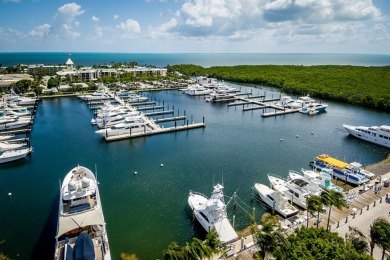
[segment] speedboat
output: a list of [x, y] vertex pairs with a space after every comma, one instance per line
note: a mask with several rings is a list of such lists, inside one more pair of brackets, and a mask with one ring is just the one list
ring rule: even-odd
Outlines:
[[275, 175], [268, 174], [268, 178], [273, 189], [283, 194], [293, 203], [304, 209], [308, 208], [307, 207], [306, 203], [306, 199], [313, 194], [308, 190], [304, 187], [308, 184], [307, 183], [301, 179], [287, 180], [283, 180], [283, 178], [275, 176]]
[[325, 110], [328, 106], [327, 104], [314, 102], [303, 106], [299, 111], [300, 112], [305, 114], [312, 115], [316, 114], [320, 112], [325, 112]]
[[103, 137], [106, 137], [116, 135], [129, 135], [141, 133], [147, 133], [151, 131], [150, 127], [148, 126], [146, 122], [124, 122], [115, 125], [109, 128], [97, 130], [95, 133]]
[[0, 151], [2, 152], [10, 150], [18, 149], [24, 146], [26, 146], [26, 143], [10, 143], [6, 141], [1, 141], [0, 144]]
[[98, 183], [94, 175], [88, 168], [81, 166], [77, 166], [67, 173], [61, 186], [59, 203], [58, 220], [54, 258], [55, 260], [70, 259], [87, 259], [96, 260], [98, 259], [107, 260], [111, 259], [105, 221], [98, 187]]
[[322, 189], [327, 190], [332, 190], [340, 192], [343, 192], [343, 188], [334, 184], [331, 182], [332, 178], [330, 174], [328, 173], [333, 170], [325, 169], [322, 170], [322, 171], [318, 173], [311, 170], [301, 169], [301, 173], [293, 171], [289, 171], [289, 178], [292, 179], [302, 179], [308, 182], [311, 182], [316, 184], [320, 186]]
[[32, 151], [32, 147], [28, 148], [27, 148], [15, 150], [10, 150], [3, 152], [0, 156], [0, 163], [4, 163], [16, 160], [21, 159], [27, 156], [27, 154], [31, 153]]
[[228, 219], [226, 211], [226, 205], [224, 199], [223, 190], [224, 186], [217, 184], [214, 189], [209, 200], [205, 195], [199, 193], [190, 191], [188, 198], [188, 203], [195, 216], [198, 221], [207, 232], [216, 231], [221, 242], [226, 243], [234, 241], [238, 239], [238, 235], [233, 228]]
[[343, 125], [343, 126], [352, 136], [377, 144], [390, 148], [390, 126], [388, 125], [376, 126], [367, 127], [369, 126], [355, 126], [344, 124]]
[[260, 198], [266, 205], [272, 209], [273, 209], [285, 218], [288, 218], [297, 214], [299, 211], [297, 208], [290, 204], [288, 199], [286, 196], [279, 192], [275, 190], [273, 190], [267, 186], [259, 183], [255, 183], [254, 188], [258, 193], [260, 197]]
[[318, 170], [327, 169], [332, 169], [331, 173], [332, 177], [336, 177], [341, 180], [343, 180], [351, 184], [356, 185], [361, 185], [368, 182], [371, 177], [367, 175], [362, 171], [358, 171], [353, 169], [348, 163], [341, 161], [335, 158], [333, 158], [326, 154], [322, 154], [317, 156], [314, 161], [310, 162], [310, 164], [313, 168]]

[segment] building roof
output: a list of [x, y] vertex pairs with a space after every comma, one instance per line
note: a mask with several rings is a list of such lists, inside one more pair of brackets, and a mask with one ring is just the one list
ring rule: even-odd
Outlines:
[[74, 65], [73, 61], [72, 61], [69, 57], [65, 64], [68, 65]]

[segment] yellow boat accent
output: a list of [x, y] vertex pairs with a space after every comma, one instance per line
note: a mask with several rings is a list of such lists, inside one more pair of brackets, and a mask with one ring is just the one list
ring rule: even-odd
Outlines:
[[338, 168], [342, 169], [349, 165], [348, 163], [341, 161], [337, 159], [336, 159], [324, 154], [317, 156], [317, 158], [316, 159], [327, 163], [332, 166], [338, 167]]

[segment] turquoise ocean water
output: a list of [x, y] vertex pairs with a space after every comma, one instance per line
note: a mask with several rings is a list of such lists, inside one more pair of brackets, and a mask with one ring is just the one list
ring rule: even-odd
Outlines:
[[[135, 61], [142, 65], [152, 65], [160, 67], [164, 67], [168, 65], [183, 64], [194, 64], [206, 67], [215, 66], [248, 65], [274, 64], [281, 65], [348, 65], [371, 66], [381, 66], [390, 65], [390, 55], [366, 54], [294, 54], [290, 53], [278, 54], [246, 53], [232, 54], [148, 54], [126, 53], [71, 53], [71, 57], [75, 65], [90, 66], [102, 64], [111, 64], [111, 62], [128, 62]], [[9, 66], [17, 64], [49, 64], [53, 65], [64, 64], [70, 54], [67, 53], [43, 53], [0, 53], [0, 64], [3, 66]]]
[[[232, 196], [235, 190], [242, 201], [242, 208], [233, 209], [232, 204], [228, 206], [228, 217], [236, 216], [237, 230], [249, 224], [249, 213], [254, 206], [257, 218], [265, 211], [257, 202], [251, 202], [251, 188], [255, 182], [267, 183], [267, 173], [273, 173], [286, 177], [289, 171], [308, 167], [309, 161], [319, 154], [326, 153], [343, 160], [360, 162], [365, 165], [383, 160], [390, 153], [388, 149], [350, 137], [342, 127], [343, 123], [363, 125], [390, 124], [390, 114], [328, 101], [327, 112], [311, 117], [301, 114], [292, 114], [278, 117], [262, 118], [259, 111], [243, 112], [241, 107], [229, 107], [225, 104], [209, 104], [201, 97], [194, 98], [177, 91], [162, 91], [144, 94], [151, 99], [171, 107], [175, 105], [175, 115], [186, 112], [187, 118], [199, 122], [205, 116], [206, 128], [108, 143], [93, 133], [97, 129], [89, 124], [92, 114], [86, 104], [76, 98], [67, 98], [43, 100], [39, 104], [31, 137], [31, 141], [34, 151], [31, 157], [0, 166], [0, 241], [4, 241], [0, 246], [0, 250], [14, 259], [53, 259], [59, 192], [59, 183], [70, 169], [79, 164], [94, 170], [96, 165], [104, 211], [113, 259], [120, 259], [120, 252], [134, 252], [142, 259], [162, 259], [162, 252], [172, 240], [183, 244], [195, 236], [203, 239], [205, 234], [200, 226], [193, 222], [187, 199], [189, 189], [210, 195], [213, 184], [223, 181], [226, 195]], [[265, 94], [269, 97], [280, 96], [278, 90], [264, 86], [229, 84], [247, 92]], [[12, 199], [7, 196], [8, 192], [12, 192]]]

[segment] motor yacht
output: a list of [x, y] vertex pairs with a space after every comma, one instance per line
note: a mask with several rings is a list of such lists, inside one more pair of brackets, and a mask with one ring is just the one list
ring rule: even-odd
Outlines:
[[58, 219], [54, 258], [55, 260], [70, 259], [110, 260], [111, 258], [105, 221], [98, 187], [98, 183], [94, 175], [88, 168], [81, 166], [77, 166], [67, 173], [61, 186], [59, 202]]
[[267, 186], [259, 183], [255, 183], [254, 188], [258, 193], [260, 198], [266, 205], [272, 209], [273, 209], [278, 213], [285, 218], [288, 218], [297, 214], [299, 211], [297, 208], [290, 204], [288, 199], [286, 196], [279, 192], [275, 190], [273, 190]]
[[209, 94], [209, 95], [206, 99], [206, 101], [210, 102], [227, 101], [234, 100], [235, 97], [235, 93], [223, 91], [213, 91], [213, 92]]
[[285, 180], [282, 178], [274, 175], [268, 174], [268, 178], [270, 182], [271, 188], [283, 194], [293, 203], [304, 209], [308, 208], [307, 207], [306, 202], [307, 198], [313, 194], [306, 188], [307, 182], [301, 179]]
[[0, 163], [4, 163], [17, 160], [25, 157], [32, 152], [32, 147], [28, 148], [26, 148], [14, 150], [10, 150], [3, 152], [0, 156]]
[[221, 242], [226, 243], [234, 241], [238, 239], [238, 235], [233, 228], [228, 219], [226, 211], [226, 205], [224, 199], [223, 190], [224, 186], [217, 184], [214, 189], [210, 198], [208, 198], [204, 195], [200, 193], [190, 191], [188, 198], [188, 203], [194, 215], [198, 221], [207, 232], [216, 231]]
[[328, 173], [332, 170], [324, 169], [318, 173], [311, 170], [301, 169], [301, 173], [293, 171], [289, 171], [289, 178], [292, 179], [302, 179], [308, 182], [311, 182], [316, 184], [320, 186], [322, 189], [327, 190], [332, 190], [340, 192], [343, 192], [343, 188], [334, 184], [331, 182], [332, 178], [332, 176]]
[[343, 127], [347, 130], [349, 134], [360, 139], [390, 148], [390, 126], [388, 125], [374, 126], [355, 126], [344, 124], [343, 123]]
[[0, 141], [0, 151], [2, 152], [10, 150], [18, 149], [22, 147], [28, 145], [25, 143], [12, 143], [5, 141]]
[[103, 137], [107, 137], [115, 135], [129, 135], [143, 133], [147, 133], [151, 131], [151, 129], [146, 122], [124, 122], [115, 125], [109, 128], [97, 130], [95, 133]]

